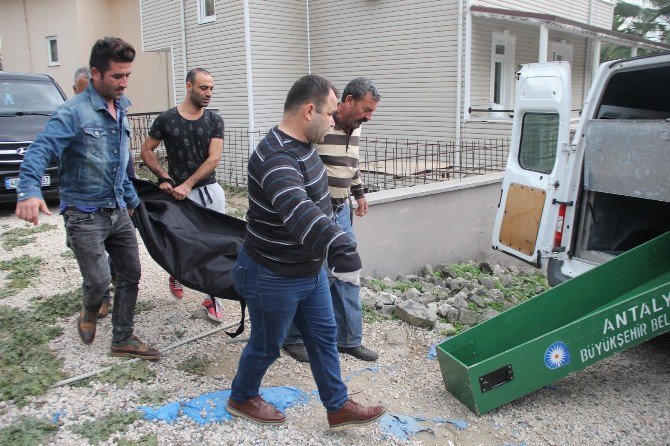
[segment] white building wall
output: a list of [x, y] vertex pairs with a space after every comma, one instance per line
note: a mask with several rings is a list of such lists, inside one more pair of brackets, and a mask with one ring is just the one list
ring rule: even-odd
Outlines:
[[613, 21], [614, 8], [615, 4], [605, 0], [594, 0], [594, 7], [592, 20], [591, 24], [595, 26], [607, 29], [612, 29]]
[[[204, 68], [213, 75], [215, 86], [210, 106], [218, 108], [227, 128], [248, 128], [248, 119], [245, 43], [244, 36], [244, 15], [243, 2], [239, 0], [222, 2], [216, 2], [216, 22], [198, 24], [196, 0], [187, 0], [185, 14], [188, 69], [199, 67]], [[183, 80], [177, 87], [179, 102], [183, 97], [185, 88]]]
[[457, 1], [393, 0], [364, 1], [356, 0], [342, 0], [337, 2], [310, 2], [312, 72], [327, 77], [341, 91], [349, 80], [358, 76], [367, 76], [375, 81], [383, 96], [373, 120], [365, 126], [363, 136], [368, 137], [430, 140], [434, 141], [454, 137], [456, 106]]
[[250, 5], [251, 46], [253, 73], [254, 125], [256, 130], [266, 132], [281, 120], [286, 95], [294, 82], [300, 77], [308, 73], [308, 43], [306, 1], [296, 1], [278, 2], [274, 0], [251, 0]]

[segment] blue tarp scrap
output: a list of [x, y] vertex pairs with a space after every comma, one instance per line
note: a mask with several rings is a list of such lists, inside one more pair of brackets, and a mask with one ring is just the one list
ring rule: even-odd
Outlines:
[[[391, 370], [397, 367], [393, 366], [389, 366], [371, 366], [356, 370], [343, 379], [345, 383], [349, 381], [355, 377], [368, 372], [375, 373], [379, 372], [382, 369], [386, 369]], [[311, 391], [311, 395], [318, 396], [319, 394], [318, 389]]]
[[63, 410], [63, 411], [57, 410], [52, 417], [51, 422], [55, 424], [56, 423], [62, 418], [66, 416], [67, 415], [67, 411]]
[[[201, 424], [231, 420], [232, 416], [226, 411], [226, 406], [230, 393], [229, 389], [204, 394], [187, 401], [170, 403], [156, 409], [146, 406], [138, 407], [145, 412], [145, 419], [166, 421], [173, 424], [180, 415], [184, 415]], [[309, 395], [303, 391], [293, 387], [283, 386], [279, 387], [261, 388], [261, 396], [267, 401], [281, 411], [299, 404], [306, 404], [309, 400]]]
[[440, 344], [454, 337], [455, 336], [448, 336], [443, 339], [439, 341], [431, 346], [427, 355], [427, 358], [431, 360], [435, 360], [437, 359], [436, 346]]
[[454, 425], [457, 429], [462, 430], [467, 429], [467, 422], [462, 420], [457, 420], [442, 418], [412, 417], [412, 416], [392, 414], [385, 414], [380, 420], [380, 426], [384, 432], [398, 438], [407, 440], [412, 436], [420, 432], [428, 432], [433, 434], [432, 429], [423, 426], [420, 422], [447, 423]]

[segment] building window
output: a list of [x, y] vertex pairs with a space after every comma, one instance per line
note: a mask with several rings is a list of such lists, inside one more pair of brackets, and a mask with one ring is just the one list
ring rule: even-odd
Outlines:
[[215, 7], [215, 0], [197, 0], [198, 14], [198, 23], [202, 24], [214, 22], [216, 21]]
[[47, 49], [48, 62], [48, 66], [56, 66], [60, 65], [58, 50], [57, 37], [55, 36], [46, 37]]
[[494, 110], [510, 109], [512, 105], [513, 90], [515, 50], [515, 36], [509, 34], [507, 30], [500, 33], [494, 32], [492, 37], [491, 58], [490, 92], [489, 107]]
[[572, 65], [573, 46], [569, 44], [568, 45], [564, 39], [559, 42], [554, 41], [550, 42], [549, 50], [550, 60], [555, 61], [565, 61]]

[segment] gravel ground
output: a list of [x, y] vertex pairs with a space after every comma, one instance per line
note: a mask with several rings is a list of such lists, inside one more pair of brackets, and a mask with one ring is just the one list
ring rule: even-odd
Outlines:
[[[366, 369], [370, 365], [346, 356], [342, 357], [342, 369], [354, 398], [361, 403], [385, 403], [392, 414], [431, 418], [440, 417], [468, 422], [463, 431], [448, 423], [422, 422], [426, 430], [405, 440], [385, 434], [379, 425], [336, 433], [329, 433], [324, 410], [314, 396], [307, 404], [286, 410], [288, 423], [280, 427], [261, 427], [239, 420], [201, 425], [183, 416], [173, 423], [139, 420], [101, 444], [111, 445], [122, 439], [135, 442], [152, 434], [160, 445], [200, 444], [205, 445], [474, 445], [670, 445], [670, 350], [667, 335], [617, 355], [482, 416], [476, 416], [444, 389], [438, 362], [427, 358], [430, 347], [441, 339], [440, 334], [412, 327], [396, 320], [365, 324], [364, 343], [380, 351], [378, 369]], [[48, 444], [69, 445], [90, 444], [69, 429], [85, 421], [98, 419], [115, 411], [133, 411], [147, 392], [163, 391], [167, 398], [164, 403], [186, 400], [210, 392], [229, 388], [244, 343], [223, 344], [227, 337], [220, 333], [170, 351], [159, 361], [147, 365], [157, 376], [146, 382], [133, 381], [122, 387], [93, 380], [84, 385], [52, 389], [21, 407], [9, 402], [0, 402], [0, 429], [16, 423], [20, 416], [26, 415], [49, 419], [60, 413], [61, 425]], [[169, 295], [166, 273], [154, 263], [140, 243], [143, 274], [140, 286], [140, 301], [149, 303], [152, 308], [136, 315], [136, 334], [159, 348], [218, 326], [204, 317], [203, 294], [188, 289], [182, 302], [176, 302]], [[32, 287], [0, 301], [0, 305], [22, 307], [32, 298], [70, 291], [81, 285], [75, 260], [60, 256], [66, 252], [62, 219], [55, 215], [41, 218], [41, 222], [56, 224], [58, 229], [38, 234], [34, 243], [7, 251], [0, 249], [0, 261], [24, 254], [39, 255], [44, 261]], [[74, 315], [59, 321], [65, 332], [50, 343], [50, 347], [64, 362], [64, 373], [72, 376], [124, 361], [108, 356], [111, 329], [109, 316], [100, 322], [95, 342], [87, 347], [78, 340]], [[291, 385], [310, 393], [315, 387], [308, 366], [283, 356], [271, 367], [264, 380], [263, 386]], [[177, 370], [177, 365], [194, 354], [208, 357], [209, 363], [202, 377]], [[15, 218], [6, 209], [0, 217], [0, 232], [27, 225]], [[236, 303], [227, 303], [226, 314], [227, 324], [239, 320], [239, 308]], [[387, 343], [387, 337], [407, 339], [399, 345]], [[6, 273], [0, 271], [0, 287], [4, 282]]]

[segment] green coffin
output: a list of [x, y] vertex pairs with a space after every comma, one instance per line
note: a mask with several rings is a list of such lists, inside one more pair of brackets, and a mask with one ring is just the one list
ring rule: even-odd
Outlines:
[[543, 293], [437, 346], [437, 353], [446, 389], [475, 413], [482, 414], [558, 380], [571, 373], [670, 330], [670, 231], [592, 270]]

